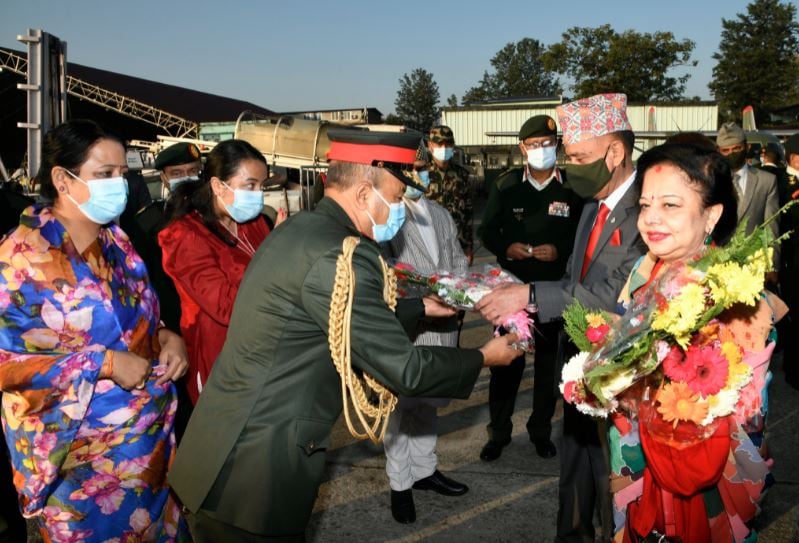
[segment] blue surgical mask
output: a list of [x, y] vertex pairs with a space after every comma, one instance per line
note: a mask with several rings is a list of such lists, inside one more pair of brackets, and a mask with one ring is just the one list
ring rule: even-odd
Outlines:
[[128, 184], [122, 176], [85, 181], [67, 169], [64, 169], [68, 174], [88, 187], [89, 191], [89, 199], [80, 205], [71, 195], [65, 194], [88, 219], [97, 224], [104, 225], [117, 219], [123, 212], [127, 203]]
[[223, 181], [223, 185], [234, 193], [234, 202], [230, 205], [226, 204], [220, 197], [220, 200], [230, 216], [236, 223], [243, 223], [254, 219], [263, 209], [263, 192], [260, 190], [250, 191], [252, 190], [233, 189]]
[[[412, 172], [414, 173], [414, 180], [419, 184], [427, 188], [430, 182], [429, 176], [429, 172], [426, 170]], [[413, 200], [417, 200], [422, 197], [424, 193], [420, 190], [416, 188], [411, 186], [406, 186], [405, 197]]]
[[554, 165], [556, 161], [556, 149], [555, 145], [550, 147], [542, 147], [535, 149], [527, 149], [527, 161], [531, 168], [538, 171], [543, 171], [551, 169]]
[[435, 159], [439, 161], [444, 162], [448, 161], [452, 158], [453, 154], [453, 147], [446, 146], [448, 147], [436, 147], [432, 149], [432, 153]]
[[367, 210], [367, 214], [372, 224], [373, 238], [376, 242], [381, 243], [390, 241], [397, 233], [403, 225], [405, 218], [405, 206], [403, 202], [392, 204], [388, 203], [379, 192], [372, 186], [374, 191], [383, 203], [389, 207], [389, 216], [386, 224], [377, 224], [371, 215]]
[[168, 184], [169, 182], [169, 191], [172, 192], [180, 185], [187, 182], [195, 182], [199, 180], [198, 176], [184, 176], [179, 178], [169, 179]]

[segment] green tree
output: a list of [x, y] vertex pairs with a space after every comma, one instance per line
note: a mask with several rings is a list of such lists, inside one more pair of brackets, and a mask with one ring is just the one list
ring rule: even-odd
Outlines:
[[796, 102], [799, 98], [799, 25], [796, 21], [797, 6], [777, 0], [756, 0], [747, 6], [746, 14], [738, 13], [734, 19], [722, 19], [722, 31], [719, 49], [713, 56], [717, 63], [713, 70], [713, 79], [708, 87], [720, 105], [720, 115], [726, 119], [740, 119], [742, 107], [753, 105], [757, 120], [764, 119], [768, 111], [780, 106]]
[[608, 92], [624, 92], [630, 101], [675, 100], [682, 98], [689, 74], [679, 76], [669, 75], [673, 69], [686, 66], [693, 67], [698, 63], [690, 60], [695, 43], [688, 39], [678, 41], [671, 32], [640, 33], [630, 30], [619, 33], [608, 24], [597, 27], [573, 27], [562, 34], [562, 40], [550, 46], [544, 58], [545, 67], [567, 76], [573, 81], [572, 90], [577, 98]]
[[447, 101], [447, 105], [450, 107], [457, 107], [458, 103], [458, 100], [456, 94], [452, 94], [448, 97]]
[[561, 93], [561, 87], [554, 73], [546, 69], [541, 58], [547, 49], [536, 39], [524, 38], [516, 43], [508, 43], [494, 55], [490, 62], [493, 69], [493, 74], [485, 71], [481, 80], [478, 84], [467, 91], [463, 98], [463, 103], [490, 99], [526, 96], [549, 96]]
[[409, 74], [404, 74], [399, 80], [400, 87], [395, 101], [396, 113], [404, 124], [421, 131], [427, 131], [432, 127], [437, 115], [437, 106], [440, 97], [438, 86], [431, 73], [422, 68], [416, 68]]

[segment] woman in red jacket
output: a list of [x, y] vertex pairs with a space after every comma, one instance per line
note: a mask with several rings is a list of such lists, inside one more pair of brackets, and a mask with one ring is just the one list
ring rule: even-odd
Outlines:
[[167, 212], [168, 224], [157, 236], [163, 253], [163, 268], [175, 283], [181, 302], [181, 329], [189, 356], [189, 369], [186, 376], [189, 396], [195, 404], [225, 340], [232, 309], [243, 274], [253, 255], [270, 231], [261, 213], [263, 206], [262, 187], [268, 176], [267, 164], [262, 154], [246, 141], [228, 140], [218, 144], [208, 156], [199, 182], [180, 185], [172, 196]]

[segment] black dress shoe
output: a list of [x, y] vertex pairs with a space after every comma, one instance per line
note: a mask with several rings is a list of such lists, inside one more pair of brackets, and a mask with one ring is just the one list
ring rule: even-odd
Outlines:
[[451, 479], [445, 476], [439, 471], [435, 470], [433, 474], [417, 481], [413, 485], [413, 489], [424, 490], [431, 490], [440, 494], [450, 496], [457, 496], [465, 494], [468, 490], [467, 486]]
[[543, 458], [551, 458], [557, 455], [557, 451], [555, 446], [550, 439], [531, 439], [535, 447], [537, 455]]
[[497, 459], [501, 456], [504, 447], [511, 443], [511, 439], [509, 438], [504, 439], [506, 440], [498, 441], [489, 440], [484, 446], [480, 454], [480, 459], [487, 462], [493, 461]]
[[414, 523], [416, 519], [416, 512], [411, 488], [403, 491], [397, 491], [391, 490], [391, 509], [393, 518], [398, 522], [404, 524]]

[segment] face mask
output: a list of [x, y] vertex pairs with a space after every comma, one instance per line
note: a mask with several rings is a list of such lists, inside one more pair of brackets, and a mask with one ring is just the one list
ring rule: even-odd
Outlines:
[[169, 191], [172, 192], [180, 185], [186, 182], [195, 182], [199, 180], [198, 176], [186, 176], [173, 179], [169, 179], [168, 184], [169, 182]]
[[367, 212], [368, 217], [372, 223], [373, 238], [376, 242], [381, 243], [389, 241], [394, 237], [403, 225], [405, 218], [405, 207], [402, 202], [393, 204], [389, 204], [376, 189], [372, 187], [374, 192], [377, 194], [381, 201], [389, 207], [389, 216], [386, 224], [377, 224], [372, 216]]
[[554, 166], [556, 159], [556, 147], [552, 146], [553, 147], [542, 147], [535, 149], [527, 150], [527, 161], [531, 168], [538, 171], [550, 170]]
[[589, 164], [565, 164], [564, 168], [567, 174], [565, 186], [573, 191], [583, 199], [592, 198], [601, 191], [610, 180], [612, 176], [612, 172], [608, 169], [605, 159], [607, 155], [607, 150], [604, 157]]
[[85, 181], [65, 168], [65, 170], [69, 175], [86, 185], [89, 190], [89, 199], [81, 205], [70, 195], [66, 195], [88, 219], [97, 224], [103, 225], [111, 222], [118, 218], [124, 210], [127, 203], [128, 184], [126, 180], [120, 176], [112, 178], [97, 179]]
[[[429, 186], [430, 181], [429, 177], [429, 173], [426, 169], [422, 171], [417, 171], [413, 172], [414, 178], [415, 181], [426, 188]], [[411, 186], [406, 186], [405, 197], [413, 200], [417, 200], [422, 197], [424, 193], [420, 190], [416, 188]]]
[[731, 153], [725, 156], [725, 158], [728, 162], [732, 171], [734, 172], [742, 168], [745, 162], [746, 158], [746, 151], [742, 150], [737, 152]]
[[234, 193], [234, 200], [232, 204], [228, 206], [220, 197], [220, 200], [230, 216], [236, 223], [243, 223], [253, 219], [263, 210], [263, 193], [259, 190], [254, 191], [239, 189], [233, 189], [223, 182], [223, 185]]
[[444, 162], [449, 161], [452, 157], [454, 151], [452, 147], [435, 147], [432, 151], [434, 158], [439, 161]]

